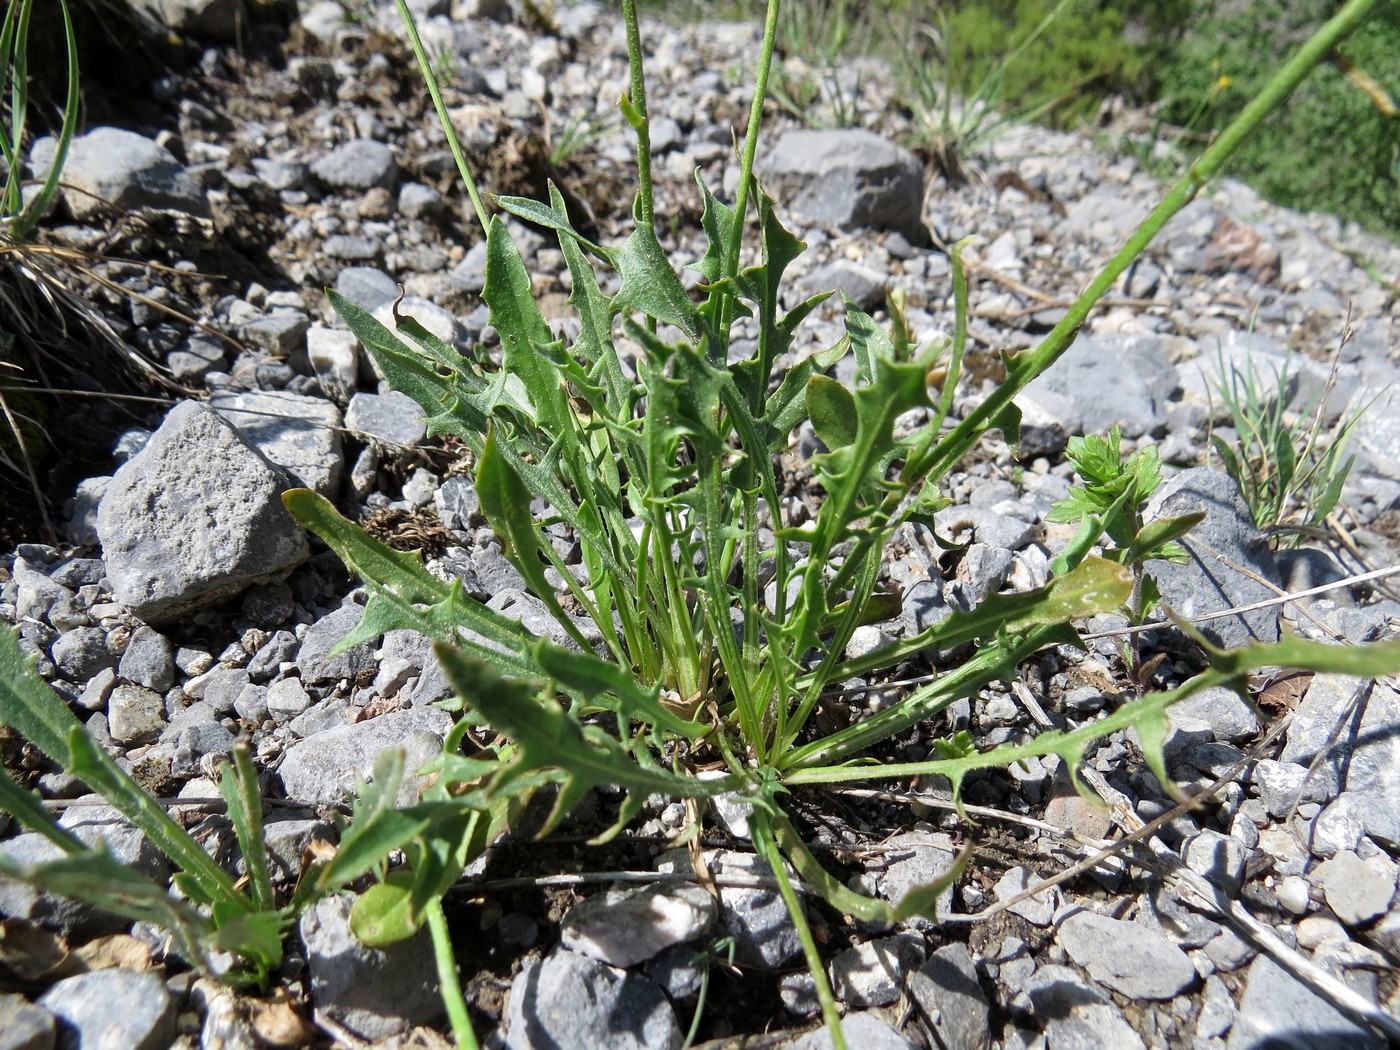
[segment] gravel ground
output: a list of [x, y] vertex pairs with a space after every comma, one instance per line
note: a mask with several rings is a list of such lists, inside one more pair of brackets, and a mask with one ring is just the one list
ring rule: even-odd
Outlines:
[[[87, 301], [129, 356], [160, 375], [164, 404], [76, 398], [49, 412], [57, 534], [14, 509], [0, 612], [91, 732], [160, 796], [217, 797], [210, 773], [241, 733], [251, 737], [270, 803], [267, 841], [289, 886], [308, 843], [330, 838], [345, 793], [388, 745], [426, 761], [450, 726], [443, 675], [422, 640], [404, 631], [332, 656], [365, 599], [332, 554], [291, 525], [277, 495], [291, 483], [316, 489], [485, 601], [545, 633], [541, 606], [503, 557], [452, 446], [426, 439], [417, 405], [387, 390], [321, 294], [327, 285], [386, 317], [394, 300], [448, 342], [496, 345], [483, 304], [484, 247], [389, 3], [369, 3], [352, 19], [335, 3], [307, 3], [288, 27], [254, 23], [242, 46], [218, 42], [225, 4], [189, 2], [208, 45], [195, 69], [142, 84], [131, 128], [94, 127], [75, 142], [46, 239], [97, 255]], [[1280, 674], [1259, 679], [1252, 703], [1218, 689], [1172, 709], [1169, 770], [1201, 803], [1179, 811], [1148, 770], [1132, 733], [1108, 735], [1086, 758], [1084, 774], [1113, 808], [1088, 805], [1053, 757], [966, 781], [972, 824], [953, 813], [946, 783], [798, 795], [800, 830], [852, 886], [889, 898], [944, 871], [964, 841], [976, 859], [930, 920], [878, 929], [808, 901], [853, 1047], [1380, 1047], [1399, 1030], [1400, 689], [1391, 681]], [[1400, 562], [1400, 348], [1396, 336], [1400, 248], [1327, 218], [1285, 212], [1226, 180], [1187, 207], [1115, 289], [1055, 371], [1026, 390], [1021, 448], [989, 440], [950, 477], [937, 530], [961, 545], [946, 551], [923, 528], [901, 531], [886, 569], [902, 613], [861, 642], [875, 646], [994, 593], [1038, 587], [1070, 532], [1045, 517], [1070, 486], [1066, 439], [1121, 424], [1127, 449], [1155, 441], [1171, 475], [1158, 498], [1163, 514], [1208, 507], [1192, 566], [1162, 571], [1163, 595], [1193, 617]], [[726, 1046], [818, 1047], [817, 1006], [791, 923], [732, 806], [708, 815], [703, 841], [719, 897], [701, 891], [670, 839], [687, 821], [683, 807], [662, 797], [611, 847], [588, 847], [620, 800], [599, 792], [543, 843], [519, 833], [495, 847], [447, 902], [477, 1030], [509, 1048], [679, 1046], [705, 989], [698, 1038]], [[895, 288], [921, 341], [952, 330], [949, 245], [970, 235], [972, 374], [954, 408], [963, 414], [995, 388], [1000, 351], [1033, 346], [1162, 191], [1154, 177], [1082, 136], [1018, 127], [976, 158], [971, 183], [950, 188], [899, 143], [910, 129], [886, 67], [869, 60], [852, 90], [862, 130], [805, 130], [774, 106], [758, 170], [809, 251], [793, 267], [789, 302], [836, 287], [878, 316]], [[35, 948], [1, 953], [0, 1046], [119, 1046], [446, 1045], [431, 953], [422, 939], [372, 952], [348, 933], [348, 898], [323, 900], [301, 917], [274, 997], [251, 1000], [187, 970], [158, 933], [0, 879], [5, 944], [45, 931], [101, 960], [75, 976], [34, 967]], [[603, 242], [627, 229], [634, 159], [613, 102], [626, 87], [626, 43], [617, 17], [589, 3], [559, 7], [555, 28], [528, 23], [503, 2], [423, 3], [423, 36], [445, 71], [447, 104], [488, 191], [540, 196], [552, 177]], [[1247, 361], [1268, 381], [1287, 363], [1291, 403], [1332, 423], [1370, 404], [1350, 441], [1357, 460], [1334, 527], [1294, 552], [1271, 548], [1229, 478], [1205, 458], [1211, 434], [1236, 443], [1211, 379]], [[712, 187], [731, 187], [757, 26], [646, 22], [659, 228], [676, 262], [699, 258], [697, 168]], [[1050, 649], [1002, 685], [889, 743], [887, 757], [918, 761], [955, 729], [986, 747], [1101, 718], [1131, 690], [1110, 616], [1097, 618], [1088, 650]], [[1209, 634], [1230, 645], [1292, 633], [1340, 641], [1395, 637], [1400, 606], [1381, 580], [1209, 622]], [[554, 242], [511, 220], [546, 316], [567, 332], [569, 278]], [[152, 874], [164, 867], [141, 837], [90, 806], [70, 805], [62, 822]], [[5, 763], [53, 800], [80, 801], [83, 786], [7, 741]], [[1200, 666], [1192, 647], [1165, 630], [1143, 642], [1165, 687]], [[898, 695], [900, 681], [852, 682], [825, 717], [856, 719]], [[234, 846], [227, 818], [191, 802], [180, 817], [221, 858]], [[794, 360], [840, 339], [842, 312], [828, 303], [799, 333]], [[46, 857], [44, 841], [12, 830], [0, 849], [20, 862]], [[899, 669], [908, 678], [956, 660], [958, 653], [924, 654]], [[570, 127], [591, 129], [581, 150], [549, 160]], [[70, 374], [65, 386], [101, 385], [98, 363]], [[30, 160], [41, 171], [53, 149], [41, 140]], [[733, 937], [733, 966], [712, 950]]]

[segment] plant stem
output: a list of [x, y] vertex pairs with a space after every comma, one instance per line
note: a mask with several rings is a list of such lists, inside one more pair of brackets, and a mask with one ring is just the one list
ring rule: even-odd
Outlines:
[[791, 883], [784, 860], [766, 816], [761, 810], [754, 809], [753, 841], [756, 848], [770, 866], [782, 897], [801, 941], [804, 957], [813, 980], [827, 1030], [831, 1037], [833, 1050], [847, 1050], [835, 999], [826, 975], [822, 958], [801, 903]]
[[462, 993], [455, 959], [440, 898], [434, 897], [426, 907], [425, 913], [433, 943], [434, 954], [438, 975], [440, 992], [459, 1050], [480, 1050]]
[[395, 0], [407, 32], [414, 53], [461, 177], [466, 187], [484, 236], [489, 232], [490, 218], [466, 159], [454, 127], [449, 117], [429, 58], [417, 30], [416, 23], [405, 0]]
[[649, 125], [642, 48], [635, 0], [622, 0], [623, 15], [626, 32], [630, 77], [630, 102], [633, 113], [628, 115], [637, 137], [638, 176], [639, 184], [637, 199], [637, 221], [654, 224], [653, 191], [650, 152]]
[[763, 106], [766, 98], [781, 4], [780, 0], [769, 0], [765, 17], [764, 32], [751, 107], [741, 160], [741, 167], [734, 212], [735, 219], [726, 252], [722, 274], [725, 278], [737, 275], [739, 258], [742, 243], [745, 215], [761, 126]]
[[1007, 379], [935, 448], [927, 460], [917, 465], [917, 473], [942, 476], [957, 464], [1019, 392], [1067, 351], [1094, 306], [1164, 227], [1168, 221], [1192, 201], [1240, 145], [1275, 107], [1282, 103], [1333, 50], [1363, 23], [1382, 0], [1351, 0], [1340, 12], [1319, 29], [1285, 64], [1262, 91], [1216, 139], [1126, 241], [1038, 348], [1020, 353], [1009, 361]]

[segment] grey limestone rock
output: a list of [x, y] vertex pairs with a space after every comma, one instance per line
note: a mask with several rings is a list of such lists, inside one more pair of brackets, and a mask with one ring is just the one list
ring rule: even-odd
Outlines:
[[340, 802], [355, 785], [356, 776], [368, 778], [377, 757], [390, 747], [401, 746], [406, 752], [404, 780], [399, 789], [399, 801], [405, 806], [417, 802], [418, 780], [412, 774], [440, 752], [442, 739], [452, 726], [451, 716], [437, 708], [425, 707], [392, 712], [352, 724], [346, 724], [317, 733], [289, 747], [279, 770], [288, 797], [307, 804], [326, 805]]
[[112, 691], [107, 704], [109, 726], [112, 737], [117, 743], [129, 746], [152, 742], [160, 736], [166, 725], [164, 698], [160, 694], [140, 686], [119, 683]]
[[174, 647], [168, 637], [143, 624], [133, 632], [118, 666], [118, 674], [128, 682], [163, 694], [175, 683]]
[[863, 1008], [887, 1005], [898, 1001], [903, 993], [909, 971], [923, 961], [924, 951], [922, 938], [914, 933], [880, 938], [856, 945], [840, 953], [829, 965], [833, 989], [838, 998], [850, 1007]]
[[61, 635], [51, 646], [51, 658], [61, 677], [76, 683], [85, 682], [102, 670], [116, 665], [117, 659], [108, 648], [105, 633], [98, 627], [78, 627]]
[[1292, 976], [1268, 956], [1260, 955], [1250, 967], [1236, 1020], [1230, 1031], [1227, 1044], [1228, 1050], [1379, 1050], [1386, 1042], [1359, 1026]]
[[[1279, 577], [1266, 537], [1258, 530], [1234, 480], [1223, 472], [1210, 468], [1187, 469], [1165, 482], [1147, 505], [1148, 521], [1203, 511], [1207, 517], [1182, 541], [1190, 556], [1189, 564], [1153, 562], [1153, 573], [1166, 603], [1182, 616], [1191, 617], [1273, 598], [1277, 593], [1254, 577], [1273, 582]], [[1254, 641], [1273, 642], [1279, 639], [1279, 610], [1273, 607], [1201, 623], [1200, 630], [1217, 643], [1233, 648]]]
[[590, 957], [561, 948], [540, 961], [526, 964], [512, 984], [505, 1023], [506, 1045], [512, 1050], [587, 1050], [604, 1046], [617, 1050], [674, 1050], [681, 1045], [682, 1035], [673, 1010], [660, 988], [646, 976], [606, 965]]
[[342, 419], [340, 411], [331, 401], [284, 391], [261, 391], [214, 396], [210, 401], [211, 407], [236, 428], [241, 438], [301, 485], [328, 497], [336, 495], [344, 465], [340, 434]]
[[1118, 1050], [1145, 1050], [1145, 1043], [1105, 993], [1087, 983], [1071, 968], [1058, 965], [1045, 965], [1036, 970], [1025, 984], [1018, 1002], [1028, 1003], [1036, 1018], [1045, 1018], [1044, 1028], [1048, 1050], [1101, 1050], [1107, 1046]]
[[344, 144], [312, 163], [310, 172], [324, 185], [332, 190], [363, 191], [375, 187], [392, 189], [398, 177], [398, 166], [392, 150], [387, 144], [369, 139], [357, 139]]
[[27, 1001], [23, 996], [15, 994], [2, 994], [0, 998], [0, 1050], [53, 1050], [56, 1038], [56, 1021], [52, 1013]]
[[125, 1050], [166, 1050], [176, 1037], [177, 1004], [156, 973], [113, 968], [84, 973], [58, 981], [37, 1002], [58, 1019], [61, 1033], [60, 1045], [67, 1047], [121, 1047]]
[[777, 199], [787, 202], [794, 212], [813, 220], [843, 229], [863, 228], [898, 231], [913, 242], [925, 242], [921, 213], [923, 196], [922, 165], [912, 152], [864, 129], [787, 131], [775, 145], [764, 166], [764, 178]]
[[714, 898], [701, 887], [691, 884], [613, 889], [585, 901], [570, 911], [562, 924], [561, 941], [565, 947], [618, 967], [627, 967], [651, 958], [666, 948], [687, 942], [703, 934], [714, 921], [716, 912]]
[[844, 260], [838, 260], [813, 270], [802, 279], [800, 287], [804, 296], [834, 291], [852, 300], [863, 310], [870, 312], [883, 304], [887, 283], [885, 276], [867, 267]]
[[366, 948], [350, 930], [349, 918], [353, 900], [345, 895], [319, 900], [303, 913], [298, 926], [311, 978], [311, 997], [317, 1015], [330, 1017], [359, 1037], [370, 1042], [407, 1033], [415, 1025], [433, 1022], [442, 1011], [428, 931], [420, 930], [414, 937], [383, 948]]
[[908, 980], [909, 993], [938, 1041], [944, 1047], [956, 1047], [965, 1050], [985, 1050], [991, 1043], [990, 1006], [979, 982], [975, 960], [965, 944], [955, 943], [936, 950]]
[[231, 425], [197, 402], [184, 402], [173, 409], [139, 455], [122, 466], [109, 484], [98, 512], [98, 529], [115, 597], [142, 619], [157, 626], [238, 593], [256, 583], [283, 576], [308, 556], [307, 538], [281, 504], [280, 494], [286, 486], [286, 476], [243, 442]]
[[302, 680], [310, 684], [318, 684], [345, 678], [353, 678], [373, 667], [375, 661], [373, 644], [365, 643], [333, 656], [333, 649], [359, 624], [365, 608], [352, 602], [342, 606], [313, 623], [302, 640], [298, 653], [298, 662]]
[[[727, 886], [720, 889], [719, 932], [735, 939], [735, 961], [738, 965], [780, 969], [801, 952], [801, 942], [777, 887], [745, 887]], [[754, 855], [728, 851], [707, 851], [705, 857], [712, 873], [762, 878], [771, 877], [771, 870], [763, 859]], [[657, 871], [689, 875], [693, 871], [689, 857], [681, 850], [668, 853], [658, 860]]]
[[[852, 1012], [840, 1022], [841, 1031], [848, 1047], [859, 1047], [863, 1050], [916, 1050], [918, 1045], [899, 1031], [877, 1011]], [[830, 1033], [823, 1027], [807, 1034], [787, 1045], [786, 1050], [831, 1050], [833, 1043]]]
[[1341, 921], [1350, 926], [1361, 925], [1387, 912], [1396, 892], [1396, 864], [1382, 853], [1363, 861], [1355, 852], [1343, 851], [1311, 872], [1313, 881], [1321, 886], [1329, 906]]
[[339, 270], [336, 279], [336, 292], [356, 305], [372, 313], [384, 305], [393, 301], [397, 295], [397, 286], [392, 277], [377, 268], [364, 266], [350, 266]]
[[[899, 903], [911, 890], [933, 883], [948, 873], [956, 858], [956, 850], [946, 835], [916, 832], [911, 832], [893, 836], [884, 844], [894, 852], [887, 853], [887, 862], [881, 886], [883, 896], [892, 903]], [[951, 886], [938, 897], [935, 906], [936, 913], [940, 915], [951, 912], [955, 892]]]
[[1166, 1000], [1183, 991], [1198, 979], [1195, 969], [1185, 953], [1162, 934], [1140, 924], [1118, 920], [1086, 911], [1078, 911], [1064, 919], [1056, 933], [1056, 939], [1073, 961], [1086, 969], [1097, 982], [1132, 998]]
[[1167, 424], [1167, 406], [1178, 385], [1177, 374], [1160, 340], [1153, 336], [1110, 333], [1091, 335], [1083, 332], [1054, 367], [1028, 385], [1017, 402], [1034, 407], [1050, 419], [1059, 421], [1067, 432], [1079, 434], [1105, 433], [1116, 423], [1128, 438], [1163, 432]]
[[[123, 129], [103, 125], [73, 139], [63, 167], [63, 198], [74, 217], [83, 222], [98, 216], [107, 204], [124, 209], [143, 207], [168, 209], [198, 216], [208, 215], [208, 202], [196, 182], [170, 152], [152, 140]], [[54, 156], [54, 139], [38, 139], [30, 156], [37, 174], [46, 174]]]
[[[1369, 836], [1387, 843], [1400, 843], [1400, 693], [1382, 681], [1372, 682], [1340, 675], [1326, 674], [1315, 677], [1302, 703], [1297, 707], [1281, 759], [1310, 766], [1321, 750], [1329, 749], [1313, 778], [1334, 790], [1338, 783], [1354, 803], [1354, 815]], [[1348, 708], [1353, 712], [1328, 749], [1333, 730]], [[1350, 705], [1359, 690], [1364, 692], [1355, 708]]]
[[383, 445], [412, 446], [423, 440], [426, 432], [422, 408], [406, 395], [395, 391], [384, 395], [356, 393], [350, 402], [345, 415], [345, 425], [368, 441]]

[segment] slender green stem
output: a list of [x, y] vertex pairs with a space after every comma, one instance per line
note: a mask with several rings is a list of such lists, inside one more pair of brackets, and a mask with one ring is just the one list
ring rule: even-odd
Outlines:
[[635, 0], [623, 0], [623, 16], [626, 30], [630, 77], [630, 111], [626, 114], [636, 134], [639, 184], [637, 199], [637, 220], [649, 224], [654, 223], [654, 213], [648, 113], [639, 20]]
[[768, 0], [760, 57], [755, 79], [755, 87], [741, 159], [740, 176], [736, 194], [735, 219], [724, 261], [723, 276], [732, 277], [737, 274], [746, 212], [762, 119], [763, 106], [766, 98], [781, 4], [779, 0]]
[[755, 809], [752, 829], [754, 845], [770, 866], [782, 897], [799, 936], [807, 966], [812, 977], [825, 1024], [832, 1041], [833, 1050], [847, 1050], [835, 998], [826, 975], [824, 964], [801, 903], [792, 885], [784, 860], [766, 816], [761, 809]]
[[1262, 120], [1304, 81], [1311, 71], [1364, 22], [1381, 0], [1352, 0], [1318, 31], [1286, 63], [1263, 90], [1217, 138], [1139, 226], [1040, 345], [1013, 358], [1006, 380], [920, 463], [913, 466], [910, 473], [942, 475], [956, 465], [1026, 385], [1056, 362], [1068, 349], [1094, 306], [1138, 257], [1172, 217], [1188, 205]]
[[434, 897], [426, 907], [425, 912], [432, 940], [441, 996], [457, 1043], [458, 1050], [480, 1050], [462, 992], [456, 962], [440, 898]]
[[430, 60], [423, 45], [414, 20], [405, 0], [395, 0], [404, 24], [414, 53], [461, 177], [466, 187], [484, 236], [489, 232], [490, 218], [448, 113]]

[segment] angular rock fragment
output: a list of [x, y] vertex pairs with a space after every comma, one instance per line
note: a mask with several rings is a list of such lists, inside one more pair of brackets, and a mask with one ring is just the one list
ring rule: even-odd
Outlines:
[[217, 603], [259, 583], [284, 576], [308, 556], [307, 538], [283, 507], [279, 495], [289, 486], [285, 475], [245, 443], [230, 424], [199, 403], [185, 402], [173, 409], [139, 455], [125, 463], [109, 483], [99, 508], [97, 529], [115, 598], [146, 622], [156, 625], [173, 621], [189, 611]]

